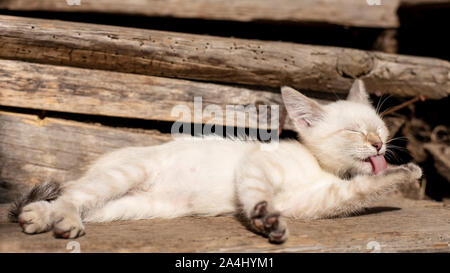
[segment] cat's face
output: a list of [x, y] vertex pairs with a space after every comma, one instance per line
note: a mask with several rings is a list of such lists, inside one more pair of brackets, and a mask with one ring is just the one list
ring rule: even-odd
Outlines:
[[387, 168], [384, 156], [389, 132], [385, 124], [370, 103], [362, 81], [357, 80], [353, 86], [346, 100], [339, 101], [322, 106], [289, 87], [282, 87], [282, 93], [284, 102], [289, 115], [296, 126], [303, 142], [316, 157], [325, 169], [340, 176], [363, 174], [375, 174]]

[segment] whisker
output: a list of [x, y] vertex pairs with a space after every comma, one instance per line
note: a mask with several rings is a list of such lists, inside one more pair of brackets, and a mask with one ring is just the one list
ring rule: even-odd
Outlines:
[[386, 144], [390, 143], [390, 142], [399, 140], [404, 141], [408, 141], [408, 138], [406, 137], [395, 137], [397, 138], [393, 138], [387, 141]]
[[393, 159], [393, 155], [389, 153], [386, 153], [385, 156], [388, 160], [392, 160]]
[[401, 161], [401, 159], [399, 157], [394, 151], [388, 149], [387, 148], [386, 153], [385, 155], [389, 155], [391, 159], [392, 158], [395, 159], [397, 161]]
[[[383, 105], [388, 99], [392, 97], [392, 95], [388, 95], [388, 96], [383, 99], [385, 100], [382, 100], [382, 96], [379, 101], [379, 105], [377, 105], [376, 112], [378, 115], [379, 113], [379, 112], [381, 109]], [[380, 103], [381, 100], [381, 105]], [[382, 115], [381, 113], [380, 115]]]
[[403, 151], [407, 151], [409, 150], [403, 147], [389, 144], [388, 143], [387, 148], [391, 148]]
[[377, 115], [379, 111], [379, 107], [382, 97], [383, 99], [383, 94], [378, 101], [377, 103], [376, 110]]
[[385, 113], [392, 109], [394, 107], [390, 107], [388, 108], [381, 113], [379, 115], [383, 117], [384, 116], [384, 112]]

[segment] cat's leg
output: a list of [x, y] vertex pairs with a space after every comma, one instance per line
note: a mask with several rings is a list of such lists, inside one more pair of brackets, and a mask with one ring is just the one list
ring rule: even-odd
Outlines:
[[163, 217], [166, 215], [161, 215], [164, 211], [164, 206], [157, 206], [155, 209], [155, 201], [158, 199], [147, 192], [134, 192], [117, 199], [112, 200], [101, 207], [90, 210], [85, 216], [83, 220], [87, 222], [106, 222], [120, 220], [128, 220], [147, 219], [157, 217]]
[[116, 199], [125, 195], [130, 191], [140, 187], [147, 178], [146, 168], [137, 164], [115, 166], [108, 169], [92, 171], [86, 176], [79, 181], [67, 183], [63, 189], [63, 195], [53, 203], [54, 234], [56, 237], [69, 238], [74, 238], [80, 235], [84, 234], [84, 227], [80, 218], [90, 210], [104, 206], [108, 201]]
[[319, 190], [316, 191], [314, 199], [318, 207], [316, 211], [320, 212], [321, 217], [333, 216], [352, 213], [360, 210], [384, 194], [396, 189], [399, 184], [408, 183], [415, 183], [422, 175], [421, 169], [413, 163], [403, 165], [389, 168], [377, 175], [369, 176], [357, 176], [349, 181], [338, 180]]
[[265, 171], [263, 167], [259, 167], [255, 164], [244, 164], [246, 165], [241, 167], [236, 178], [236, 187], [238, 200], [245, 218], [248, 222], [251, 229], [256, 232], [268, 237], [270, 242], [275, 243], [283, 243], [288, 237], [288, 231], [287, 226], [283, 219], [280, 218], [280, 213], [274, 208], [273, 197], [276, 187], [275, 183]]
[[108, 168], [101, 168], [104, 166], [93, 166], [84, 177], [74, 181], [67, 182], [62, 185], [62, 193], [56, 200], [49, 202], [45, 201], [35, 202], [24, 206], [18, 218], [25, 233], [32, 234], [47, 231], [53, 228], [55, 237], [64, 238], [75, 238], [84, 234], [84, 227], [82, 223], [82, 218], [85, 213], [92, 209], [104, 206], [108, 201], [116, 199], [135, 189], [142, 187], [147, 178], [146, 169], [136, 164], [124, 164], [116, 166], [112, 166]]

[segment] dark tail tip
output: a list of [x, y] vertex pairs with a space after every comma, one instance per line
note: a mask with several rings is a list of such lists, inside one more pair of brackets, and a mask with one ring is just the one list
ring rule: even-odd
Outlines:
[[60, 184], [52, 181], [39, 184], [35, 186], [26, 194], [14, 201], [9, 211], [8, 215], [8, 219], [12, 222], [18, 222], [18, 217], [21, 212], [23, 207], [30, 203], [38, 201], [51, 201], [56, 199], [61, 193], [61, 188]]

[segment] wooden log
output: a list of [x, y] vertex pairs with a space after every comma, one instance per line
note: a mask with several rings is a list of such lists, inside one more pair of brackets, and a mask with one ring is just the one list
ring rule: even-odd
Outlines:
[[88, 163], [105, 153], [121, 147], [134, 146], [156, 145], [172, 139], [170, 135], [162, 134], [157, 131], [149, 130], [133, 130], [116, 128], [52, 118], [41, 119], [33, 115], [11, 113], [0, 111], [0, 182], [15, 185], [30, 185], [51, 179], [59, 182], [74, 178], [86, 167]]
[[[7, 60], [0, 60], [0, 105], [7, 106], [75, 113], [153, 120], [170, 121], [179, 121], [191, 123], [208, 123], [228, 126], [279, 130], [279, 120], [275, 113], [270, 112], [269, 106], [275, 106], [274, 111], [281, 113], [283, 106], [281, 97], [279, 93], [223, 85], [141, 75], [49, 65], [37, 64]], [[285, 129], [294, 129], [287, 119]], [[198, 104], [193, 104], [196, 97], [201, 99]], [[211, 105], [216, 105], [220, 111], [213, 110]], [[255, 114], [249, 114], [253, 105]], [[208, 109], [212, 109], [215, 113], [208, 114]], [[194, 114], [201, 110], [201, 115]], [[180, 111], [187, 108], [188, 112]]]
[[406, 56], [332, 47], [314, 46], [289, 43], [246, 40], [117, 27], [5, 16], [0, 16], [0, 57], [52, 64], [67, 65], [124, 72], [199, 80], [273, 87], [278, 88], [282, 85], [288, 85], [300, 90], [320, 91], [345, 94], [350, 88], [355, 78], [361, 78], [365, 83], [368, 91], [374, 93], [385, 93], [397, 96], [416, 96], [421, 94], [431, 99], [439, 99], [447, 96], [450, 92], [450, 62], [436, 59]]
[[[177, 106], [187, 107], [192, 115], [182, 121], [194, 123], [194, 97], [202, 97], [201, 111], [212, 104], [219, 106], [223, 111], [223, 116], [218, 115], [215, 119], [210, 120], [207, 116], [202, 116], [199, 123], [208, 123], [236, 127], [247, 127], [266, 129], [278, 129], [279, 123], [270, 123], [270, 117], [266, 118], [268, 123], [258, 123], [258, 118], [241, 120], [234, 117], [245, 115], [245, 107], [250, 105], [259, 106], [279, 106], [279, 122], [283, 124], [282, 128], [286, 130], [294, 130], [295, 128], [290, 119], [286, 114], [280, 94], [260, 90], [166, 78], [122, 73], [38, 64], [7, 60], [0, 60], [0, 105], [6, 106], [64, 112], [150, 120], [175, 121], [179, 120], [179, 116], [172, 115], [172, 109]], [[392, 137], [405, 122], [401, 119], [392, 117], [385, 118]], [[319, 104], [326, 104], [331, 101], [315, 99]], [[240, 106], [231, 110], [227, 112], [226, 106]], [[259, 126], [252, 127], [253, 123]]]
[[450, 5], [450, 0], [401, 0], [401, 6], [409, 7], [412, 6], [418, 6], [435, 5]]
[[199, 0], [173, 0], [169, 1], [151, 0], [79, 0], [80, 5], [71, 5], [67, 3], [74, 3], [78, 0], [42, 0], [38, 1], [30, 0], [2, 0], [0, 4], [0, 8], [12, 10], [41, 11], [86, 12], [124, 14], [135, 15], [200, 19], [238, 21], [246, 22], [251, 21], [272, 21], [312, 23], [324, 23], [348, 26], [367, 27], [398, 27], [398, 18], [396, 13], [400, 0], [383, 1], [382, 5], [371, 5], [365, 0], [265, 0], [233, 0], [221, 1]]

